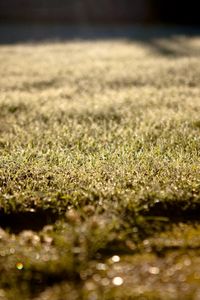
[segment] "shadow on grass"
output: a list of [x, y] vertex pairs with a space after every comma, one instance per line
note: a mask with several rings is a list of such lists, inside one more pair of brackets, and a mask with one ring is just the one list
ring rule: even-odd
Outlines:
[[29, 230], [38, 231], [42, 230], [44, 226], [52, 224], [54, 224], [58, 218], [58, 214], [55, 213], [50, 210], [44, 210], [40, 209], [35, 211], [19, 212], [6, 213], [2, 211], [0, 211], [0, 227], [7, 230], [11, 233], [17, 234], [24, 230]]
[[169, 222], [174, 223], [178, 223], [183, 222], [181, 223], [194, 222], [192, 221], [199, 222], [200, 220], [200, 203], [196, 202], [197, 203], [188, 204], [188, 201], [184, 201], [176, 200], [178, 201], [173, 200], [175, 201], [162, 201], [156, 202], [150, 205], [147, 209], [141, 210], [142, 211], [140, 213], [144, 216], [148, 218], [156, 218], [165, 218], [169, 220]]
[[121, 26], [123, 27], [115, 26], [106, 27], [100, 26], [78, 26], [56, 25], [12, 24], [0, 24], [0, 45], [10, 45], [20, 43], [30, 43], [63, 42], [78, 40], [86, 41], [109, 40], [114, 40], [121, 39], [130, 42], [139, 43], [164, 56], [176, 56], [174, 57], [189, 55], [200, 55], [200, 51], [194, 50], [190, 47], [186, 46], [182, 38], [189, 37], [196, 37], [200, 36], [200, 27], [175, 27], [151, 26], [147, 27], [137, 26]]

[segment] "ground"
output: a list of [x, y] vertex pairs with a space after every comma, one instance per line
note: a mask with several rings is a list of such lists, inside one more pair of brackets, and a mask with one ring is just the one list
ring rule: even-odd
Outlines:
[[2, 36], [0, 50], [0, 241], [0, 299], [68, 300], [189, 299], [200, 300], [200, 85], [200, 35], [179, 29], [136, 29], [132, 35], [129, 27], [129, 35], [125, 31], [93, 34], [62, 37], [53, 40], [52, 36], [31, 41], [25, 36], [9, 40], [9, 30]]

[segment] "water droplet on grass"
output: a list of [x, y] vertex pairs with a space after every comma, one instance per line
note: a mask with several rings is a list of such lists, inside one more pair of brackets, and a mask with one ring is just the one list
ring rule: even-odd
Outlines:
[[108, 286], [110, 283], [110, 282], [108, 278], [104, 278], [101, 280], [101, 284], [104, 286]]
[[19, 270], [22, 270], [24, 267], [23, 263], [19, 262], [16, 264], [16, 268]]
[[15, 249], [14, 248], [10, 248], [9, 252], [11, 253], [9, 254], [14, 254], [15, 253]]
[[114, 277], [112, 281], [112, 283], [116, 286], [121, 286], [122, 285], [124, 281], [123, 278], [119, 277]]
[[160, 273], [160, 269], [157, 267], [150, 267], [149, 269], [149, 273], [153, 275], [158, 275]]
[[96, 269], [99, 270], [106, 270], [107, 268], [107, 266], [106, 265], [102, 263], [98, 263], [96, 266]]
[[120, 261], [120, 257], [118, 255], [114, 255], [111, 259], [113, 263], [116, 263]]

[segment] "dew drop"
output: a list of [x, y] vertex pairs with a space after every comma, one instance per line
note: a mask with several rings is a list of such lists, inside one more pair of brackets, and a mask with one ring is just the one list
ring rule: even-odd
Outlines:
[[112, 283], [116, 286], [121, 286], [123, 284], [124, 280], [120, 277], [114, 277], [112, 281]]
[[107, 268], [107, 266], [106, 265], [102, 263], [98, 263], [96, 266], [96, 269], [99, 270], [106, 270]]
[[108, 286], [110, 282], [108, 278], [104, 278], [101, 280], [101, 284], [104, 286]]
[[150, 267], [149, 269], [149, 273], [153, 275], [158, 275], [160, 273], [160, 269], [156, 267]]
[[22, 270], [24, 267], [23, 263], [19, 262], [16, 264], [16, 268], [19, 270]]
[[118, 255], [114, 255], [111, 259], [113, 263], [116, 263], [120, 261], [120, 257]]

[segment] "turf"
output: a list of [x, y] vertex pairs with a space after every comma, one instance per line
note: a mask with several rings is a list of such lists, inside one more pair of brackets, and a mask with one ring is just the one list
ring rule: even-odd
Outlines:
[[200, 299], [200, 293], [200, 93], [200, 39], [198, 35], [188, 36], [175, 34], [169, 37], [142, 39], [127, 38], [89, 39], [33, 43], [4, 44], [0, 46], [0, 244], [0, 299], [68, 300], [185, 299]]

